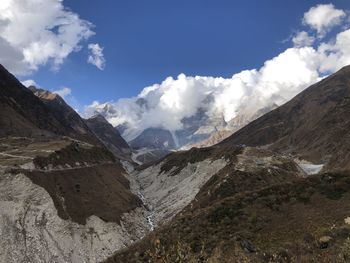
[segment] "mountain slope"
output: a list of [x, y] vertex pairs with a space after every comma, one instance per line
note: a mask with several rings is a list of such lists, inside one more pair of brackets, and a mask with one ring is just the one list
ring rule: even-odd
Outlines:
[[66, 134], [74, 138], [93, 143], [95, 144], [99, 142], [96, 137], [76, 111], [73, 110], [58, 94], [52, 93], [48, 91], [32, 86], [28, 88], [47, 106], [51, 113], [61, 124], [65, 129]]
[[251, 146], [258, 146], [269, 145], [269, 148], [282, 152], [295, 154], [311, 161], [321, 163], [328, 162], [328, 166], [332, 168], [337, 168], [346, 169], [350, 168], [350, 156], [348, 153], [350, 149], [350, 136], [348, 132], [350, 128], [350, 120], [348, 116], [350, 115], [350, 66], [348, 66], [305, 90], [287, 103], [249, 124], [222, 142], [222, 144], [245, 144]]
[[[323, 174], [304, 179], [296, 179], [263, 188], [252, 188], [248, 187], [249, 191], [243, 191], [236, 193], [233, 189], [240, 186], [231, 180], [222, 185], [224, 181], [208, 183], [197, 196], [195, 200], [188, 206], [169, 223], [161, 227], [145, 239], [126, 250], [120, 252], [106, 262], [208, 262], [212, 263], [217, 262], [254, 262], [258, 263], [291, 262], [335, 262], [346, 263], [350, 258], [350, 227], [347, 222], [350, 200], [350, 185], [349, 174]], [[220, 187], [212, 195], [209, 202], [201, 197], [210, 195], [210, 190], [216, 187]], [[233, 180], [236, 172], [232, 172]]]
[[158, 128], [150, 128], [145, 130], [140, 134], [140, 135], [131, 141], [130, 142], [130, 146], [135, 150], [141, 149], [144, 148], [152, 149], [169, 150], [176, 148], [176, 144], [172, 135], [168, 130], [166, 130]]
[[2, 67], [0, 67], [0, 230], [2, 237], [0, 244], [0, 262], [56, 263], [65, 262], [91, 262], [98, 262], [104, 260], [114, 252], [130, 244], [144, 236], [149, 230], [149, 225], [144, 215], [147, 210], [138, 196], [131, 191], [129, 181], [126, 177], [127, 173], [121, 163], [100, 141], [75, 111], [71, 108], [57, 95], [41, 90], [33, 89], [35, 95]]
[[[157, 228], [154, 233], [127, 249], [119, 252], [106, 262], [348, 262], [350, 258], [350, 228], [349, 223], [350, 173], [335, 170], [349, 170], [349, 138], [348, 134], [350, 110], [350, 67], [346, 67], [335, 74], [310, 87], [289, 102], [258, 119], [215, 146], [170, 154], [162, 160], [151, 165], [140, 168], [139, 178], [146, 181], [142, 185], [145, 198], [152, 204]], [[196, 167], [206, 162], [217, 168], [211, 175], [202, 179], [201, 187], [194, 198], [178, 213], [169, 217], [170, 203], [163, 209], [161, 203], [171, 199], [171, 195], [180, 196], [178, 186], [181, 182], [173, 183], [173, 190], [169, 186], [169, 182], [177, 181], [171, 178], [185, 177], [190, 182], [196, 180]], [[302, 168], [297, 157], [320, 163], [328, 162], [326, 167], [329, 172], [310, 176]], [[160, 189], [166, 188], [167, 196], [161, 196], [161, 201], [154, 200], [157, 184]], [[155, 174], [148, 183], [144, 178], [145, 173]], [[217, 165], [218, 160], [224, 161]]]
[[149, 163], [158, 160], [162, 158], [171, 152], [171, 149], [175, 149], [177, 147], [173, 136], [170, 131], [159, 128], [149, 128], [144, 130], [141, 134], [131, 141], [129, 143], [133, 151], [133, 160], [140, 164]]
[[131, 151], [128, 145], [113, 126], [108, 123], [100, 114], [87, 120], [83, 120], [78, 113], [73, 110], [59, 95], [48, 91], [32, 86], [28, 88], [49, 108], [50, 112], [65, 128], [68, 135], [77, 139], [95, 144], [103, 143], [116, 157], [129, 160], [131, 155]]
[[36, 136], [54, 134], [66, 134], [67, 132], [65, 128], [57, 119], [50, 114], [48, 114], [48, 109], [30, 90], [26, 88], [12, 75], [2, 66], [0, 64], [0, 137], [9, 135], [16, 136]]
[[269, 106], [261, 109], [252, 115], [240, 115], [234, 118], [230, 121], [228, 122], [226, 127], [223, 129], [219, 130], [216, 132], [212, 133], [210, 137], [197, 143], [189, 145], [186, 145], [187, 150], [188, 149], [192, 147], [208, 147], [216, 144], [222, 141], [244, 126], [253, 121], [259, 117], [267, 113], [276, 108], [277, 108], [277, 104], [273, 104]]
[[106, 146], [115, 156], [122, 159], [131, 160], [131, 150], [129, 146], [116, 129], [101, 115], [97, 115], [93, 117], [86, 120], [85, 121], [88, 126], [94, 133]]

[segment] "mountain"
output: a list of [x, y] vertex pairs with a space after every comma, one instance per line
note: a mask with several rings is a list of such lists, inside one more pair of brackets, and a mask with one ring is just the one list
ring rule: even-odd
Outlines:
[[133, 153], [132, 157], [135, 162], [141, 164], [153, 162], [162, 158], [171, 152], [171, 150], [176, 148], [176, 143], [173, 136], [170, 131], [159, 128], [150, 128], [145, 130], [138, 136], [133, 140], [129, 142], [130, 146], [132, 149]]
[[[134, 153], [134, 160], [139, 163], [146, 163], [161, 159], [172, 151], [188, 149], [192, 147], [207, 147], [216, 144], [247, 124], [255, 119], [277, 107], [275, 103], [253, 112], [247, 112], [237, 116], [228, 122], [225, 121], [223, 116], [208, 116], [205, 109], [201, 108], [192, 116], [182, 119], [182, 128], [175, 131], [171, 131], [165, 128], [153, 127], [145, 129], [136, 133], [136, 137], [131, 135], [134, 131], [127, 122], [125, 122], [115, 127], [128, 142]], [[101, 105], [96, 106], [93, 113], [102, 115], [107, 119], [112, 117], [118, 120], [118, 112], [111, 103], [106, 103]], [[146, 101], [139, 99], [135, 102], [138, 106], [147, 108]], [[211, 103], [210, 94], [205, 103]]]
[[[173, 153], [155, 163], [140, 167], [135, 173], [145, 202], [150, 208], [150, 217], [155, 227], [154, 232], [125, 250], [119, 251], [105, 262], [320, 262], [349, 262], [350, 256], [349, 249], [350, 227], [349, 213], [350, 181], [348, 150], [349, 144], [348, 135], [350, 108], [348, 97], [350, 90], [350, 67], [346, 67], [307, 89], [287, 103], [257, 119], [218, 144], [210, 147]], [[322, 164], [316, 171], [308, 168], [314, 166], [310, 161]]]
[[0, 126], [1, 124], [0, 136], [25, 136], [29, 137], [52, 136], [63, 135], [78, 139], [95, 144], [99, 141], [76, 112], [70, 106], [69, 107], [59, 95], [33, 87], [29, 89], [25, 87], [0, 64]]
[[[173, 152], [156, 160], [146, 155], [150, 149], [167, 151], [179, 144], [179, 137], [164, 129], [148, 129], [134, 141], [131, 159], [146, 158], [149, 163], [137, 166], [130, 160], [130, 151], [118, 132], [100, 115], [86, 121], [72, 113], [61, 98], [47, 92], [35, 90], [36, 96], [5, 71], [0, 72], [0, 105], [5, 111], [0, 111], [0, 119], [5, 126], [0, 126], [0, 229], [3, 237], [0, 241], [0, 262], [7, 262], [232, 262], [349, 262], [350, 256], [350, 191], [348, 117], [350, 113], [349, 95], [350, 91], [350, 67], [346, 67], [309, 88], [285, 104], [260, 117], [221, 142], [212, 146]], [[187, 119], [183, 132], [183, 142], [219, 131], [222, 127], [241, 127], [252, 115], [237, 116], [232, 123], [224, 123], [222, 118], [210, 118], [199, 112], [194, 119]], [[31, 106], [24, 98], [35, 104]]]
[[87, 125], [94, 133], [106, 146], [116, 157], [126, 160], [131, 160], [131, 150], [129, 146], [125, 140], [121, 136], [117, 130], [101, 115], [97, 115], [93, 117], [86, 120], [85, 121]]
[[212, 146], [222, 141], [231, 135], [232, 135], [233, 131], [232, 130], [228, 130], [224, 129], [226, 130], [221, 130], [214, 133], [208, 138], [199, 142], [194, 144], [187, 145], [182, 149], [189, 149], [193, 147], [195, 147], [199, 148]]
[[316, 163], [327, 163], [328, 168], [333, 168], [346, 169], [350, 168], [350, 157], [349, 153], [350, 139], [348, 131], [350, 127], [350, 122], [349, 118], [350, 110], [350, 65], [303, 91], [289, 102], [265, 115], [249, 124], [222, 142], [222, 144], [243, 144], [251, 146], [262, 146], [267, 145], [269, 149], [292, 154]]
[[68, 135], [69, 132], [64, 125], [57, 120], [54, 116], [48, 113], [48, 108], [38, 97], [34, 96], [32, 92], [21, 84], [16, 78], [7, 71], [4, 67], [0, 65], [0, 137], [12, 135], [13, 136], [47, 136], [55, 134]]
[[158, 128], [150, 128], [145, 130], [140, 134], [140, 135], [131, 141], [130, 140], [130, 145], [133, 149], [137, 150], [142, 148], [155, 149], [170, 150], [176, 148], [176, 143], [170, 131]]
[[193, 144], [186, 145], [182, 148], [187, 149], [189, 149], [193, 147], [208, 147], [216, 144], [222, 141], [231, 135], [236, 131], [243, 127], [252, 121], [278, 107], [275, 103], [271, 105], [266, 107], [259, 110], [255, 113], [252, 115], [249, 114], [245, 115], [240, 115], [234, 118], [228, 122], [225, 127], [221, 129], [211, 133], [210, 137]]
[[[105, 259], [115, 251], [124, 247], [143, 237], [151, 229], [145, 216], [147, 212], [141, 199], [133, 190], [127, 172], [122, 164], [124, 160], [117, 158], [116, 150], [124, 151], [127, 157], [130, 151], [115, 129], [100, 118], [87, 121], [94, 129], [94, 133], [81, 117], [57, 95], [40, 89], [25, 87], [1, 65], [0, 70], [0, 230], [2, 237], [0, 244], [0, 262], [89, 262], [91, 257], [97, 262]], [[113, 154], [106, 146], [115, 150]]]
[[77, 112], [74, 111], [59, 95], [43, 89], [39, 89], [33, 86], [28, 87], [48, 108], [53, 116], [64, 126], [67, 133], [71, 137], [95, 144], [99, 144], [101, 142], [118, 158], [130, 160], [131, 152], [130, 148], [123, 138], [122, 138], [117, 130], [104, 119], [101, 115], [97, 115], [87, 120], [82, 119]]
[[225, 128], [227, 124], [222, 116], [213, 116], [209, 117], [206, 113], [205, 110], [200, 108], [193, 116], [185, 118], [181, 121], [183, 126], [182, 129], [175, 131], [176, 139], [177, 137], [178, 143], [177, 148], [187, 147], [187, 145], [200, 142], [208, 138], [212, 134]]
[[49, 109], [51, 114], [65, 127], [66, 134], [72, 137], [83, 140], [88, 142], [97, 143], [96, 137], [76, 111], [75, 111], [65, 102], [63, 98], [56, 94], [43, 89], [39, 89], [31, 85], [28, 89], [32, 91]]

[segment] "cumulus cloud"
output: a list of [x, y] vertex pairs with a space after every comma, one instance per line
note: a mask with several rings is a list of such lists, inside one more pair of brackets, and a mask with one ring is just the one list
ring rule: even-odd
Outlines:
[[314, 7], [310, 8], [310, 10], [304, 14], [304, 18], [303, 20], [304, 24], [309, 26], [317, 31], [320, 36], [324, 36], [325, 33], [335, 26], [341, 24], [346, 15], [345, 11], [335, 8], [333, 4], [321, 4]]
[[161, 83], [144, 88], [137, 97], [122, 99], [115, 102], [101, 103], [96, 101], [85, 107], [85, 117], [101, 112], [115, 126], [127, 124], [122, 136], [129, 140], [133, 139], [146, 128], [155, 127], [167, 129], [171, 131], [181, 130], [184, 126], [184, 119], [195, 115], [199, 110], [204, 111], [209, 118], [223, 118], [227, 123], [237, 117], [253, 115], [259, 110], [274, 104], [281, 105], [306, 88], [331, 73], [350, 63], [350, 29], [337, 33], [334, 40], [315, 44], [312, 37], [305, 32], [297, 35], [293, 42], [293, 47], [287, 49], [275, 57], [267, 61], [258, 69], [245, 70], [234, 75], [230, 78], [203, 76], [188, 76], [181, 74], [176, 78], [168, 77]]
[[292, 39], [292, 41], [295, 47], [311, 46], [314, 42], [315, 41], [315, 37], [311, 36], [306, 32], [304, 31], [299, 31]]
[[344, 31], [337, 34], [335, 40], [328, 43], [323, 43], [319, 46], [318, 51], [320, 53], [322, 62], [320, 66], [321, 71], [326, 72], [333, 72], [337, 70], [341, 67], [345, 65], [350, 65], [350, 28]]
[[30, 79], [22, 81], [22, 83], [25, 87], [29, 88], [28, 87], [32, 86], [39, 87], [39, 86], [34, 80]]
[[77, 14], [65, 8], [63, 4], [62, 0], [1, 0], [0, 5], [0, 62], [11, 71], [16, 74], [25, 75], [37, 70], [42, 65], [50, 64], [52, 68], [57, 70], [70, 53], [81, 50], [81, 42], [95, 34], [92, 30], [93, 25], [89, 22], [80, 18]]
[[89, 51], [90, 49], [90, 54], [88, 58], [88, 63], [89, 63], [96, 66], [98, 69], [103, 70], [105, 67], [106, 62], [103, 53], [103, 48], [98, 44], [89, 44], [88, 47]]
[[64, 87], [58, 90], [53, 91], [53, 93], [57, 94], [63, 98], [64, 98], [69, 95], [70, 95], [72, 91], [71, 89], [67, 87]]
[[150, 127], [159, 127], [174, 131], [182, 129], [183, 125], [182, 120], [192, 116], [200, 109], [204, 110], [209, 117], [216, 117], [220, 116], [227, 122], [244, 113], [245, 115], [254, 114], [257, 110], [274, 103], [282, 104], [302, 90], [319, 79], [318, 64], [313, 63], [318, 55], [316, 51], [310, 47], [291, 48], [265, 63], [259, 70], [246, 70], [234, 75], [230, 78], [194, 76], [194, 77], [181, 74], [176, 78], [169, 77], [161, 83], [145, 88], [136, 98], [122, 99], [114, 103], [108, 103], [102, 104], [95, 102], [85, 108], [85, 114], [90, 115], [100, 112], [105, 114], [114, 127], [128, 122], [128, 128], [123, 135], [129, 140], [136, 136], [143, 130]]

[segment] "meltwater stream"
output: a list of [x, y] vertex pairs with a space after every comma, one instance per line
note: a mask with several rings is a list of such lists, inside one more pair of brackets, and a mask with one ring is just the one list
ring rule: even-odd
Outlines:
[[[150, 231], [153, 231], [155, 227], [152, 217], [152, 213], [150, 210], [150, 215], [146, 217], [147, 221], [147, 222], [149, 226]], [[140, 191], [138, 191], [138, 195], [142, 202], [148, 207], [146, 203], [146, 199]]]

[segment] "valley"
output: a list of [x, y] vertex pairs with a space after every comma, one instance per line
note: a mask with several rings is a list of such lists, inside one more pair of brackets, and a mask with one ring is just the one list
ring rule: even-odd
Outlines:
[[269, 0], [229, 1], [132, 1], [0, 0], [0, 263], [350, 263], [350, 2], [345, 0], [319, 1], [277, 1]]
[[[219, 262], [329, 262], [333, 258], [340, 262], [347, 262], [349, 258], [350, 218], [350, 192], [348, 143], [350, 80], [350, 66], [345, 68], [305, 90], [290, 101], [258, 118], [217, 144], [207, 147], [193, 147], [187, 150], [175, 150], [157, 137], [157, 130], [147, 132], [147, 140], [135, 141], [129, 146], [117, 130], [101, 114], [84, 120], [58, 95], [32, 87], [27, 89], [3, 68], [0, 74], [5, 80], [1, 85], [0, 106], [6, 109], [6, 114], [0, 112], [0, 121], [7, 127], [0, 139], [0, 230], [1, 236], [0, 262]], [[27, 101], [20, 100], [24, 95], [37, 105], [36, 110], [26, 111]], [[161, 147], [163, 157], [152, 153]], [[40, 119], [42, 111], [46, 111], [45, 120]], [[163, 138], [170, 139], [165, 131]], [[157, 147], [152, 146], [153, 142], [158, 143]]]

